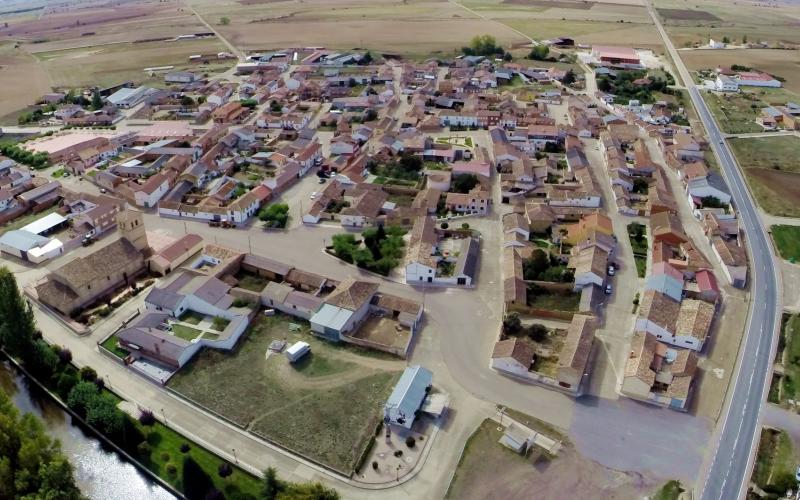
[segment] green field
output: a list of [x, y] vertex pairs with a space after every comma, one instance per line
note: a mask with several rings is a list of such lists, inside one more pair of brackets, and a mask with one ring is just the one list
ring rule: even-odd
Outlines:
[[174, 335], [185, 340], [190, 341], [198, 337], [203, 331], [196, 329], [179, 324], [172, 324], [172, 331]]
[[800, 226], [778, 225], [773, 225], [770, 229], [776, 247], [781, 257], [792, 262], [797, 262], [800, 258]]
[[118, 347], [118, 340], [116, 335], [112, 335], [105, 340], [101, 345], [115, 355], [123, 359], [127, 357], [131, 353], [123, 348]]
[[[329, 343], [310, 334], [308, 324], [282, 315], [271, 317], [258, 317], [233, 352], [204, 350], [170, 380], [169, 387], [256, 434], [346, 474], [352, 471], [380, 420], [382, 406], [391, 391], [404, 362], [362, 356], [358, 350]], [[290, 344], [300, 340], [310, 343], [312, 354], [294, 366], [281, 354], [273, 354], [264, 359], [271, 340], [285, 340]], [[300, 331], [290, 331], [290, 323], [300, 324]]]
[[768, 498], [778, 498], [788, 490], [796, 488], [795, 471], [798, 461], [798, 456], [788, 433], [782, 430], [767, 428], [762, 428], [758, 451], [752, 475], [750, 480], [769, 494]]

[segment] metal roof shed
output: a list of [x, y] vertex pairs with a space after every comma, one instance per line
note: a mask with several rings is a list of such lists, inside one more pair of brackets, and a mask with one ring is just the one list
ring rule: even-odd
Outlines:
[[432, 372], [418, 365], [406, 368], [387, 401], [384, 408], [384, 421], [410, 429], [416, 417], [416, 413], [420, 408], [428, 394], [428, 389], [432, 383]]

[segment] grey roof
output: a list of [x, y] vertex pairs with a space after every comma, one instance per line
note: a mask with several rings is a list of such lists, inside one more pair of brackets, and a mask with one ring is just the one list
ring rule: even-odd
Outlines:
[[180, 304], [184, 297], [184, 296], [169, 289], [165, 288], [153, 288], [148, 294], [144, 301], [148, 304], [168, 310], [174, 310]]
[[227, 295], [231, 287], [226, 283], [213, 276], [208, 277], [196, 277], [187, 288], [187, 293], [191, 293], [201, 300], [213, 305], [219, 305], [223, 310], [228, 306], [219, 304]]
[[145, 313], [133, 326], [120, 331], [117, 335], [119, 341], [128, 344], [133, 344], [139, 348], [138, 352], [148, 356], [152, 356], [159, 360], [170, 362], [177, 365], [182, 354], [186, 348], [190, 346], [190, 342], [179, 337], [170, 334], [158, 328], [161, 323], [167, 319], [168, 315], [160, 313]]
[[0, 244], [22, 251], [27, 251], [33, 248], [47, 244], [50, 240], [50, 239], [25, 230], [11, 230], [0, 236]]
[[458, 260], [456, 266], [456, 276], [465, 275], [474, 278], [476, 269], [479, 252], [479, 242], [474, 238], [470, 237], [463, 240]]
[[265, 257], [248, 253], [245, 256], [242, 262], [244, 264], [251, 265], [257, 268], [272, 272], [278, 275], [285, 276], [292, 270], [292, 266], [287, 265]]

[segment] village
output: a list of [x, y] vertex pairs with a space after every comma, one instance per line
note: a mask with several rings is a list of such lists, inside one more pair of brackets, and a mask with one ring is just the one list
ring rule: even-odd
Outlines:
[[[163, 89], [133, 83], [43, 95], [33, 134], [4, 149], [0, 164], [0, 251], [21, 270], [23, 292], [70, 335], [91, 338], [99, 354], [163, 390], [329, 472], [365, 484], [382, 484], [414, 476], [436, 445], [437, 434], [460, 409], [451, 376], [431, 361], [453, 313], [443, 303], [468, 311], [491, 303], [492, 313], [473, 324], [474, 353], [460, 363], [478, 360], [515, 394], [540, 386], [556, 396], [626, 398], [685, 413], [699, 405], [701, 368], [722, 331], [720, 315], [731, 295], [738, 302], [749, 275], [745, 238], [729, 190], [700, 131], [693, 128], [666, 61], [650, 52], [611, 46], [577, 47], [570, 37], [547, 40], [553, 58], [505, 60], [492, 54], [415, 62], [382, 58], [369, 52], [298, 48], [249, 54], [224, 73], [208, 77], [201, 71], [165, 71]], [[536, 446], [557, 454], [559, 438], [508, 417], [502, 442], [519, 453]], [[246, 363], [264, 363], [263, 384], [274, 386], [262, 402], [241, 378]], [[319, 414], [333, 398], [346, 399], [359, 422], [331, 423]], [[314, 403], [297, 398], [302, 410], [291, 427], [262, 418], [270, 407], [289, 416], [298, 394], [328, 394]], [[347, 443], [344, 450], [333, 445], [335, 428]], [[224, 395], [213, 381], [232, 382]], [[310, 434], [323, 437], [313, 446], [303, 438]], [[224, 52], [205, 58], [231, 59]]]

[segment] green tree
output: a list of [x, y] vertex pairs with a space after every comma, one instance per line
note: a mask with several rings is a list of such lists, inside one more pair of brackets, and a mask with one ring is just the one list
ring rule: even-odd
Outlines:
[[230, 18], [226, 16], [224, 16], [219, 19], [219, 24], [225, 26], [229, 25], [230, 23]]
[[58, 356], [51, 346], [41, 339], [34, 341], [34, 342], [31, 350], [22, 354], [25, 364], [32, 373], [39, 378], [47, 380], [53, 375], [59, 363]]
[[123, 427], [123, 413], [117, 408], [116, 403], [112, 398], [102, 394], [97, 393], [89, 402], [87, 410], [86, 419], [87, 423], [109, 436], [115, 436], [119, 434]]
[[538, 45], [533, 47], [528, 56], [529, 59], [536, 60], [546, 60], [549, 55], [550, 50], [548, 46], [544, 45]]
[[332, 237], [333, 250], [335, 255], [346, 262], [353, 263], [353, 253], [357, 247], [357, 243], [355, 237], [351, 234], [337, 234]]
[[724, 36], [722, 40], [722, 43], [726, 44], [730, 44], [731, 42], [730, 38], [728, 36]]
[[259, 219], [268, 223], [269, 227], [284, 228], [288, 221], [288, 216], [289, 208], [288, 204], [277, 203], [267, 206], [259, 212]]
[[181, 105], [185, 107], [189, 107], [194, 106], [195, 102], [195, 101], [192, 97], [188, 95], [185, 95], [181, 97]]
[[21, 416], [4, 392], [0, 391], [0, 469], [0, 498], [16, 498], [28, 500], [38, 499], [59, 500], [80, 500], [84, 499], [75, 483], [72, 467], [61, 451], [59, 443], [47, 436], [40, 421], [30, 413]]
[[475, 187], [479, 183], [477, 176], [474, 174], [461, 174], [463, 175], [454, 176], [452, 184], [451, 190], [458, 193], [467, 193]]
[[90, 405], [93, 399], [98, 396], [98, 390], [96, 385], [92, 382], [83, 381], [76, 384], [69, 393], [67, 399], [67, 405], [80, 416], [85, 417], [88, 411]]
[[210, 477], [191, 456], [184, 456], [183, 467], [183, 476], [184, 494], [190, 500], [204, 500], [208, 494], [214, 490], [212, 481]]
[[103, 102], [99, 92], [95, 91], [92, 96], [92, 99], [91, 106], [93, 110], [98, 110], [103, 108]]
[[5, 267], [1, 267], [0, 272], [0, 343], [11, 355], [21, 356], [30, 352], [32, 347], [34, 335], [36, 329], [32, 309], [19, 292], [16, 281], [12, 273]]
[[274, 467], [269, 467], [264, 472], [264, 477], [262, 483], [261, 497], [262, 496], [264, 500], [275, 500], [278, 496], [278, 494], [284, 490], [284, 483], [278, 478], [276, 470]]

